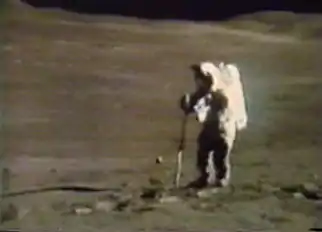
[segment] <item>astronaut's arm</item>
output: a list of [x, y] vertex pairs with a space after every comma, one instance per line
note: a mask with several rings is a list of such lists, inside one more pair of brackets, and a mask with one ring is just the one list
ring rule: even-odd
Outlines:
[[180, 99], [179, 102], [180, 108], [184, 113], [188, 115], [189, 114], [193, 112], [193, 107], [192, 100], [191, 102], [192, 96], [194, 94], [189, 94], [188, 93], [184, 94]]

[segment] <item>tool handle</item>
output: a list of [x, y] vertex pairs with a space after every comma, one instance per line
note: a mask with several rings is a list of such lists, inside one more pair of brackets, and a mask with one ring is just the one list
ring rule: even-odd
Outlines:
[[174, 182], [176, 188], [179, 188], [180, 183], [180, 179], [182, 171], [182, 167], [183, 153], [184, 150], [186, 145], [186, 127], [188, 115], [186, 114], [184, 114], [182, 122], [181, 127], [180, 141], [178, 149], [176, 167], [176, 174]]
[[180, 179], [182, 171], [182, 160], [183, 152], [182, 150], [178, 152], [177, 157], [176, 170], [175, 183], [175, 187], [178, 188], [179, 188], [180, 183]]
[[186, 145], [186, 127], [188, 115], [186, 114], [184, 114], [181, 126], [181, 130], [180, 139], [178, 150], [179, 151], [183, 151], [185, 149]]

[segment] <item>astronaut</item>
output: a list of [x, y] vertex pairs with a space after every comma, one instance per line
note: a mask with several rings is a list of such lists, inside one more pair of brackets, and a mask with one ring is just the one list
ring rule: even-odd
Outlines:
[[[198, 147], [197, 152], [197, 166], [199, 173], [199, 177], [188, 185], [188, 187], [201, 188], [212, 186], [215, 187], [223, 187], [228, 185], [231, 173], [230, 156], [236, 136], [236, 132], [247, 127], [247, 117], [243, 93], [243, 89], [238, 89], [242, 87], [239, 74], [234, 71], [230, 73], [230, 69], [222, 63], [218, 67], [210, 62], [201, 62], [200, 64], [194, 65], [192, 67], [196, 89], [193, 93], [182, 96], [180, 100], [180, 106], [184, 113], [188, 115], [194, 113], [199, 123], [201, 123], [202, 127], [197, 140]], [[234, 86], [237, 86], [237, 91], [232, 91]], [[237, 106], [243, 108], [238, 110], [233, 108]], [[210, 169], [210, 166], [215, 167], [212, 173]], [[240, 82], [233, 86], [234, 80]], [[238, 105], [234, 102], [243, 103]], [[238, 97], [242, 98], [241, 101]], [[215, 175], [210, 174], [215, 173]]]

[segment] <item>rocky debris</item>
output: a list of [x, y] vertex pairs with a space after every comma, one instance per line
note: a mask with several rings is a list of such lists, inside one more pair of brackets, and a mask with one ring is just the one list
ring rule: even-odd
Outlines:
[[155, 210], [156, 208], [155, 206], [151, 205], [143, 205], [145, 206], [138, 207], [133, 210], [134, 212], [139, 213], [149, 212]]
[[134, 198], [133, 194], [129, 193], [128, 194], [124, 193], [126, 194], [119, 194], [118, 198], [116, 200], [117, 202], [121, 202], [130, 201]]
[[161, 189], [160, 190], [164, 188], [164, 186], [163, 188], [164, 184], [160, 179], [154, 178], [149, 178], [149, 184], [154, 187], [157, 188]]
[[133, 198], [133, 199], [121, 202], [118, 202], [114, 210], [124, 212], [135, 212], [140, 213], [154, 210], [156, 205], [155, 204], [154, 202], [145, 201], [139, 198]]
[[160, 188], [144, 188], [141, 193], [140, 198], [146, 200], [155, 200], [159, 199], [164, 196], [164, 190]]
[[316, 192], [316, 193], [320, 191], [321, 191], [318, 185], [317, 185], [313, 183], [305, 183], [301, 186], [303, 190], [303, 191], [310, 192]]
[[164, 196], [162, 197], [157, 201], [162, 204], [169, 203], [176, 203], [181, 201], [181, 199], [179, 197], [175, 196]]
[[136, 197], [132, 196], [132, 197], [127, 199], [119, 200], [116, 205], [115, 210], [120, 211], [126, 211], [145, 212], [154, 210], [158, 205], [159, 204], [175, 203], [181, 201], [181, 199], [177, 196], [171, 195], [171, 193], [170, 192], [165, 190], [162, 186], [149, 186], [151, 187], [146, 187], [142, 189]]
[[262, 183], [260, 187], [261, 189], [261, 191], [269, 193], [275, 193], [279, 191], [280, 189], [280, 188], [275, 186], [271, 184], [266, 183]]
[[304, 183], [304, 184], [288, 186], [286, 187], [282, 187], [281, 186], [280, 191], [288, 194], [292, 194], [294, 198], [299, 198], [297, 199], [304, 198], [311, 200], [321, 200], [322, 198], [322, 190], [317, 184], [311, 183]]
[[292, 194], [296, 192], [299, 192], [300, 188], [300, 186], [298, 185], [289, 185], [291, 186], [280, 187], [279, 191], [280, 189], [280, 191], [285, 193]]
[[130, 200], [133, 198], [133, 194], [131, 193], [113, 192], [111, 193], [110, 193], [106, 195], [99, 197], [98, 201], [104, 201], [117, 202], [121, 202], [125, 201]]
[[116, 203], [109, 201], [105, 200], [107, 201], [100, 201], [96, 202], [95, 206], [94, 206], [97, 211], [105, 212], [109, 212], [113, 211], [116, 206]]
[[9, 203], [10, 204], [5, 204], [1, 206], [1, 208], [0, 221], [3, 222], [15, 220], [19, 218], [19, 210], [15, 204]]
[[319, 186], [313, 183], [306, 183], [302, 185], [301, 188], [303, 194], [307, 199], [314, 200], [321, 200], [322, 198], [322, 191]]
[[117, 202], [116, 207], [115, 205], [115, 210], [118, 211], [126, 211], [130, 210], [132, 203], [131, 199], [126, 199], [128, 200], [125, 200]]
[[97, 211], [105, 212], [118, 211], [126, 212], [127, 211], [132, 211], [136, 208], [140, 207], [142, 204], [142, 199], [139, 197], [134, 193], [128, 193], [122, 192], [124, 193], [119, 192], [121, 193], [111, 193], [102, 197], [99, 198], [95, 203], [93, 208]]
[[196, 192], [196, 197], [201, 198], [206, 198], [210, 197], [214, 194], [215, 194], [219, 192], [219, 189], [217, 188], [211, 188], [202, 190]]

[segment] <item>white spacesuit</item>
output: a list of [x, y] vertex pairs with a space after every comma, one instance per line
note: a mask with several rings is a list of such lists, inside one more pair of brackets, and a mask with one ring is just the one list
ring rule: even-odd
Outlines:
[[[230, 155], [235, 139], [237, 131], [244, 129], [247, 125], [247, 115], [242, 85], [239, 72], [236, 66], [230, 64], [226, 65], [221, 62], [218, 67], [210, 62], [201, 62], [200, 64], [192, 66], [196, 85], [196, 89], [194, 93], [186, 94], [182, 97], [180, 102], [181, 108], [186, 114], [195, 113], [198, 121], [202, 124], [202, 128], [198, 137], [197, 166], [200, 173], [200, 177], [189, 185], [195, 187], [205, 187], [211, 185], [220, 187], [228, 185], [230, 178]], [[212, 178], [209, 173], [209, 155], [213, 156], [212, 163], [215, 169], [215, 177]]]

